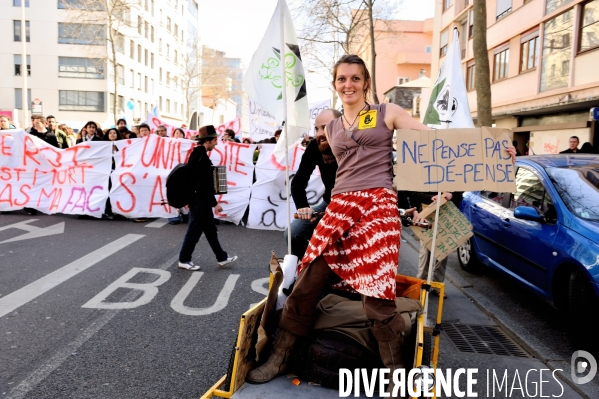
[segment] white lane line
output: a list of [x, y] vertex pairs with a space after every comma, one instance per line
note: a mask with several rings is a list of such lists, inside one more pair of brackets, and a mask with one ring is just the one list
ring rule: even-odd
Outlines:
[[[92, 337], [116, 316], [122, 310], [107, 310], [106, 313], [97, 319], [89, 326], [74, 340], [57, 351], [48, 361], [44, 361], [41, 366], [30, 374], [8, 394], [7, 399], [22, 399], [43, 380], [59, 367], [88, 340]], [[179, 254], [178, 253], [158, 268], [164, 271], [178, 261]], [[126, 295], [121, 301], [132, 301], [139, 295], [138, 291], [133, 290]]]
[[128, 234], [103, 247], [96, 250], [69, 264], [2, 298], [0, 298], [0, 318], [6, 315], [32, 300], [94, 265], [138, 240], [145, 236], [144, 235], [134, 234]]
[[145, 227], [156, 228], [160, 228], [169, 223], [167, 218], [159, 218], [146, 225], [145, 226]]

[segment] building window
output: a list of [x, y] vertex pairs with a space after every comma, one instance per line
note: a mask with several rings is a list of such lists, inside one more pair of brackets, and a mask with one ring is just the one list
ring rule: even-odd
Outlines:
[[159, 83], [162, 84], [163, 80], [162, 76], [163, 74], [162, 68], [159, 68]]
[[135, 44], [133, 40], [131, 40], [130, 43], [130, 58], [133, 59], [135, 58]]
[[154, 16], [154, 4], [155, 6], [154, 0], [151, 0], [151, 15]]
[[408, 77], [398, 77], [397, 80], [397, 85], [401, 85], [410, 81], [410, 78]]
[[149, 89], [148, 84], [148, 77], [146, 76], [144, 76], [144, 88], [145, 93], [148, 93]]
[[167, 29], [170, 33], [171, 31], [171, 21], [170, 17], [167, 17]]
[[[544, 34], [543, 47], [541, 57], [541, 77], [540, 92], [566, 87], [569, 85], [569, 62], [571, 55], [571, 42], [570, 37], [573, 27], [572, 9], [571, 9], [545, 22], [544, 27]], [[556, 73], [556, 65], [563, 67], [560, 73]], [[568, 61], [568, 68], [564, 70], [564, 61]]]
[[[13, 6], [17, 7], [21, 7], [21, 0], [13, 0]], [[30, 7], [30, 0], [25, 0], [25, 7]]]
[[431, 46], [425, 46], [425, 53], [431, 53]]
[[[15, 88], [15, 109], [19, 109], [22, 110], [22, 89], [20, 88]], [[32, 97], [31, 94], [31, 89], [27, 89], [27, 95], [28, 99], [27, 100], [27, 104], [28, 110], [31, 110]]]
[[[22, 58], [23, 57], [19, 54], [15, 54], [14, 57], [14, 64], [15, 76], [21, 76]], [[31, 74], [31, 68], [30, 55], [27, 55], [26, 58], [27, 62], [27, 66], [28, 76], [32, 75]]]
[[468, 38], [472, 38], [473, 34], [473, 30], [474, 14], [473, 9], [472, 7], [469, 11], [469, 19]]
[[142, 50], [141, 45], [138, 45], [137, 48], [137, 58], [139, 63], [141, 64], [142, 60]]
[[162, 39], [159, 39], [159, 47], [158, 45], [159, 54], [162, 54]]
[[154, 69], [154, 53], [151, 53], [151, 68]]
[[582, 20], [580, 31], [580, 38], [579, 51], [584, 51], [598, 47], [599, 47], [599, 0], [593, 0], [583, 5]]
[[168, 43], [166, 46], [166, 58], [169, 59], [170, 59], [170, 46]]
[[549, 14], [561, 7], [573, 1], [571, 0], [546, 0], [546, 10], [545, 15]]
[[167, 114], [170, 114], [170, 101], [168, 98], [166, 101], [166, 110]]
[[178, 39], [178, 25], [176, 24], [174, 24], [174, 37]]
[[170, 72], [167, 71], [166, 74], [166, 87], [170, 87]]
[[136, 74], [138, 75], [138, 86], [137, 86], [139, 91], [143, 90], [142, 89], [142, 77], [141, 73]]
[[[13, 23], [14, 37], [14, 41], [17, 42], [21, 42], [21, 20], [14, 20]], [[25, 25], [26, 29], [26, 42], [30, 42], [30, 21], [26, 21]]]
[[445, 31], [441, 33], [440, 40], [440, 55], [441, 57], [445, 55], [447, 53], [448, 47], [448, 30], [445, 30]]
[[119, 64], [118, 63], [116, 68], [117, 78], [117, 83], [123, 85], [125, 84], [124, 79], [124, 66]]
[[138, 33], [141, 37], [142, 33], [143, 21], [141, 16], [138, 16], [137, 23], [137, 27]]
[[154, 43], [155, 39], [155, 30], [153, 26], [151, 28], [151, 42]]
[[133, 69], [130, 69], [130, 87], [133, 88], [134, 88], [134, 86], [135, 74]]
[[505, 16], [512, 11], [512, 0], [497, 0], [496, 7], [496, 19], [498, 20], [503, 17]]
[[144, 35], [147, 40], [149, 37], [149, 26], [147, 21], [144, 21]]
[[78, 0], [58, 0], [57, 9], [67, 9], [71, 10], [78, 9], [85, 9], [89, 11], [100, 11], [104, 10], [103, 2], [90, 2]]
[[149, 60], [149, 53], [147, 49], [145, 49], [144, 52], [144, 65], [147, 66], [148, 66]]
[[562, 60], [561, 71], [561, 75], [564, 76], [568, 76], [569, 74], [569, 69], [570, 61], [568, 60], [564, 60], [563, 62]]
[[530, 39], [525, 39], [521, 44], [521, 65], [520, 70], [523, 72], [537, 67], [537, 61], [539, 50], [539, 37], [537, 36]]
[[151, 79], [151, 94], [154, 95], [154, 79]]
[[475, 90], [475, 64], [474, 64], [467, 66], [466, 84], [468, 92], [469, 91]]
[[120, 53], [123, 54], [125, 53], [124, 46], [125, 48], [125, 42], [124, 35], [121, 34], [115, 31], [112, 31], [112, 35], [113, 45], [115, 46], [115, 50]]
[[124, 102], [124, 96], [119, 95], [118, 97], [118, 101], [117, 106], [118, 110], [124, 110], [125, 103]]
[[65, 78], [74, 78], [97, 79], [105, 79], [104, 68], [104, 64], [101, 59], [93, 58], [69, 57], [58, 57], [58, 76]]
[[497, 81], [508, 77], [509, 55], [509, 48], [508, 48], [496, 53], [494, 57], [494, 66], [493, 81]]
[[64, 111], [80, 111], [103, 112], [105, 111], [105, 92], [83, 91], [59, 90], [59, 110]]
[[59, 21], [58, 26], [58, 43], [65, 44], [88, 45], [104, 45], [106, 42], [106, 31], [103, 25], [95, 24], [62, 23], [61, 23]]
[[162, 96], [159, 96], [159, 110], [163, 110], [163, 101]]
[[178, 63], [178, 54], [177, 50], [174, 50], [174, 58], [173, 56], [174, 64], [177, 65]]
[[176, 114], [178, 110], [178, 104], [175, 100], [173, 108], [173, 113]]
[[444, 11], [448, 10], [451, 6], [452, 4], [452, 0], [443, 0], [443, 11]]

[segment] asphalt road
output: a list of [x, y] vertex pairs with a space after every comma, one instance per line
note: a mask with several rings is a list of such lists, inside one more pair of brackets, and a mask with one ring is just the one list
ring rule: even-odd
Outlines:
[[[195, 249], [194, 262], [203, 266], [201, 272], [180, 271], [176, 265], [178, 252], [187, 226], [162, 224], [151, 219], [144, 223], [75, 218], [70, 216], [41, 214], [32, 216], [17, 212], [0, 215], [0, 398], [197, 398], [225, 373], [229, 357], [236, 338], [240, 314], [265, 296], [270, 251], [274, 249], [281, 258], [287, 251], [281, 232], [254, 230], [232, 225], [219, 225], [220, 240], [226, 251], [241, 258], [235, 263], [220, 270], [204, 238]], [[494, 300], [489, 306], [494, 312], [517, 313], [512, 327], [517, 330], [532, 326], [543, 331], [530, 331], [543, 345], [538, 349], [565, 355], [569, 350], [563, 327], [548, 306], [523, 295], [509, 283], [494, 275], [478, 274], [460, 277], [473, 281], [473, 287]], [[64, 233], [9, 242], [4, 241], [34, 232], [4, 227], [28, 221], [27, 226], [48, 227], [64, 222]], [[400, 272], [414, 275], [417, 265], [417, 254], [413, 247], [404, 243], [401, 249]], [[462, 275], [453, 255], [449, 262], [449, 275]]]

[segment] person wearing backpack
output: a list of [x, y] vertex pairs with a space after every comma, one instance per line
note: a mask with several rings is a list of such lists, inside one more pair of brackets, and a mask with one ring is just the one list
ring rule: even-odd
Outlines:
[[213, 125], [208, 125], [200, 128], [198, 133], [198, 144], [194, 149], [187, 164], [188, 171], [190, 178], [189, 184], [195, 189], [189, 204], [189, 223], [179, 256], [178, 268], [194, 271], [200, 270], [200, 266], [194, 264], [191, 260], [194, 249], [202, 234], [204, 233], [212, 250], [216, 256], [218, 266], [222, 267], [237, 260], [237, 256], [230, 257], [222, 248], [219, 241], [212, 207], [217, 212], [222, 212], [222, 207], [216, 200], [213, 179], [212, 163], [209, 158], [208, 153], [214, 149], [218, 142], [218, 136]]

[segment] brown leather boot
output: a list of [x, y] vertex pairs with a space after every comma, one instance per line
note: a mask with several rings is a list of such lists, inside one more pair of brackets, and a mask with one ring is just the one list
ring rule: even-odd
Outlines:
[[265, 383], [282, 374], [286, 371], [290, 353], [297, 336], [284, 329], [279, 329], [276, 340], [274, 344], [274, 350], [266, 363], [259, 367], [250, 371], [245, 379], [252, 383]]
[[[393, 340], [385, 342], [379, 342], [379, 350], [382, 361], [386, 368], [390, 369], [390, 374], [389, 376], [390, 382], [386, 391], [387, 393], [392, 394], [393, 388], [394, 390], [393, 374], [396, 369], [405, 368], [401, 358], [401, 354], [403, 341], [403, 335], [398, 333]], [[399, 389], [397, 396], [389, 396], [395, 398], [401, 398]]]

